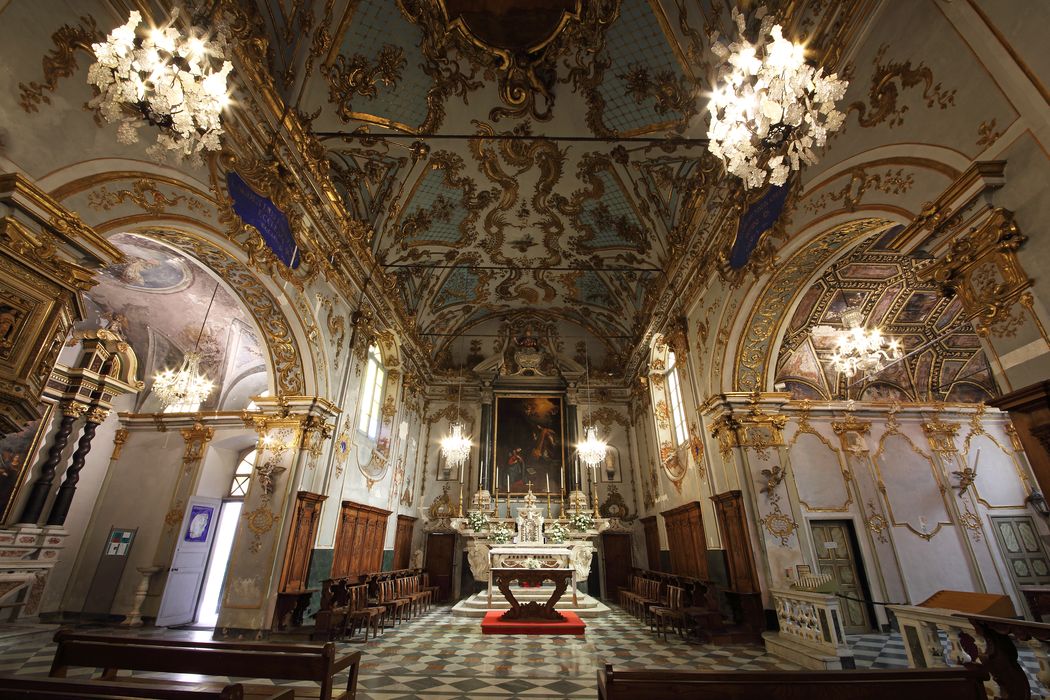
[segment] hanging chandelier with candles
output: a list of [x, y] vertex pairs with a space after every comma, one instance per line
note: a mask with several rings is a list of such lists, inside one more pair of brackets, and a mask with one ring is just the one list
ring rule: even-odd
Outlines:
[[198, 162], [203, 151], [220, 150], [221, 112], [228, 104], [227, 77], [233, 67], [226, 57], [226, 35], [221, 26], [211, 38], [198, 27], [190, 27], [185, 37], [174, 25], [179, 13], [176, 7], [163, 27], [139, 29], [143, 18], [137, 10], [131, 12], [127, 23], [113, 30], [103, 42], [91, 44], [97, 61], [89, 67], [88, 82], [98, 88], [98, 95], [89, 102], [89, 106], [96, 108], [107, 122], [118, 123], [117, 138], [123, 144], [138, 142], [138, 129], [146, 122], [160, 128], [156, 142], [148, 148], [148, 155], [160, 161], [170, 152], [178, 158]]
[[783, 37], [782, 29], [762, 8], [760, 12], [759, 38], [755, 44], [745, 39], [746, 19], [737, 9], [732, 10], [739, 36], [736, 41], [727, 44], [712, 37], [711, 50], [722, 62], [717, 71], [714, 90], [710, 97], [709, 151], [724, 162], [727, 170], [741, 179], [748, 190], [766, 184], [783, 185], [792, 171], [817, 161], [814, 149], [825, 145], [828, 134], [840, 128], [846, 116], [836, 108], [836, 101], [842, 98], [848, 85], [846, 81], [809, 64], [805, 58], [805, 47]]
[[185, 354], [183, 361], [178, 370], [167, 368], [155, 375], [152, 387], [152, 391], [165, 409], [175, 408], [187, 411], [195, 411], [210, 395], [214, 388], [214, 384], [200, 369], [201, 354], [197, 351], [218, 290], [218, 283], [216, 283], [199, 332], [192, 351]]
[[585, 427], [584, 436], [584, 440], [577, 445], [577, 451], [580, 461], [586, 466], [593, 469], [604, 463], [607, 451], [607, 444], [598, 438], [597, 431], [593, 425]]
[[860, 307], [852, 306], [847, 308], [839, 315], [845, 327], [816, 326], [813, 330], [813, 338], [821, 338], [832, 347], [829, 360], [833, 369], [848, 378], [853, 378], [859, 371], [869, 375], [882, 371], [888, 363], [898, 360], [902, 355], [900, 342], [896, 339], [885, 335], [879, 327], [869, 328], [864, 323], [864, 314]]
[[466, 463], [469, 458], [472, 445], [471, 437], [465, 433], [463, 424], [460, 419], [460, 410], [462, 391], [462, 384], [460, 384], [457, 397], [456, 416], [450, 426], [450, 433], [441, 439], [440, 448], [448, 468], [457, 469]]

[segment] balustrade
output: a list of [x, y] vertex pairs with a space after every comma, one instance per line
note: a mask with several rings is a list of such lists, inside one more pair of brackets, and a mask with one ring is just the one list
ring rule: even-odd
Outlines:
[[774, 635], [766, 634], [767, 647], [779, 655], [783, 655], [783, 650], [793, 648], [798, 653], [800, 663], [807, 663], [801, 657], [817, 662], [823, 668], [853, 668], [853, 658], [844, 636], [841, 622], [842, 618], [837, 597], [831, 594], [794, 590], [771, 590], [780, 631]]

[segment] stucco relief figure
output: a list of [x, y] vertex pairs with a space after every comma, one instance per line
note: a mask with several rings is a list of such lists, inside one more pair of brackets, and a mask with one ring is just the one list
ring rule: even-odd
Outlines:
[[412, 558], [412, 568], [419, 569], [423, 568], [424, 560], [424, 556], [423, 552], [421, 548], [417, 548], [413, 551]]
[[473, 576], [475, 580], [486, 580], [490, 572], [489, 551], [489, 547], [476, 540], [473, 540], [468, 549], [468, 562]]
[[15, 308], [5, 305], [0, 305], [0, 348], [8, 349], [12, 345], [16, 327], [19, 319], [19, 313]]
[[594, 547], [588, 544], [576, 545], [572, 548], [571, 562], [576, 574], [577, 580], [585, 580], [589, 574], [592, 562]]

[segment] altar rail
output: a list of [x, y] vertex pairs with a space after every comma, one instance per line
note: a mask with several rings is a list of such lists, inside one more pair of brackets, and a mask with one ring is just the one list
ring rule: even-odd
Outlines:
[[[1024, 699], [1046, 695], [1050, 690], [1050, 624], [961, 613], [950, 610], [913, 606], [893, 605], [887, 607], [896, 617], [901, 631], [910, 666], [914, 668], [930, 668], [964, 666], [984, 666], [992, 677], [986, 684], [990, 698]], [[1018, 648], [1029, 648], [1039, 665], [1033, 679], [1042, 687], [1033, 694], [1029, 676], [1018, 661]]]
[[842, 618], [837, 597], [833, 594], [820, 593], [798, 590], [772, 590], [771, 595], [773, 599], [779, 631], [775, 633], [766, 633], [765, 638], [767, 649], [780, 656], [786, 656], [797, 661], [794, 654], [805, 655], [809, 660], [819, 661], [819, 665], [803, 664], [811, 668], [853, 668], [852, 653], [845, 639], [841, 622]]

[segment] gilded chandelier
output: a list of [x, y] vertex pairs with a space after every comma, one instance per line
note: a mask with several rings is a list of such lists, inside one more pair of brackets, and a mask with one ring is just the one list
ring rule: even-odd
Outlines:
[[826, 326], [817, 326], [813, 332], [814, 336], [822, 337], [832, 340], [833, 348], [829, 357], [832, 367], [847, 378], [852, 378], [859, 372], [870, 374], [883, 370], [886, 364], [902, 358], [901, 346], [898, 340], [884, 335], [879, 327], [867, 328], [864, 324], [864, 313], [857, 307], [849, 307], [840, 314], [845, 328], [834, 328]]
[[713, 39], [711, 49], [721, 61], [709, 105], [711, 121], [708, 133], [710, 152], [721, 159], [729, 172], [740, 178], [747, 189], [759, 188], [768, 180], [771, 185], [784, 185], [791, 170], [799, 170], [802, 164], [814, 164], [817, 159], [813, 149], [825, 145], [828, 134], [838, 129], [846, 116], [835, 108], [835, 102], [844, 95], [848, 82], [806, 63], [804, 46], [784, 39], [781, 26], [762, 10], [758, 43], [751, 43], [744, 36], [746, 25], [745, 17], [734, 8], [733, 17], [740, 37], [730, 45]]
[[100, 92], [88, 105], [97, 109], [108, 123], [118, 122], [117, 138], [123, 144], [138, 142], [137, 129], [145, 122], [160, 127], [156, 142], [147, 150], [150, 156], [161, 161], [168, 152], [197, 163], [203, 151], [219, 149], [222, 130], [220, 114], [229, 101], [227, 93], [227, 77], [232, 67], [225, 54], [225, 39], [221, 29], [217, 35], [218, 41], [206, 40], [204, 32], [191, 26], [189, 36], [184, 36], [173, 26], [179, 13], [176, 7], [165, 26], [138, 32], [142, 17], [138, 11], [131, 12], [127, 23], [113, 30], [103, 42], [91, 44], [97, 61], [89, 68], [88, 81]]
[[201, 357], [198, 352], [188, 352], [185, 356], [182, 364], [178, 370], [166, 369], [155, 376], [152, 390], [164, 407], [193, 407], [186, 410], [195, 410], [212, 392], [214, 385], [199, 369]]

